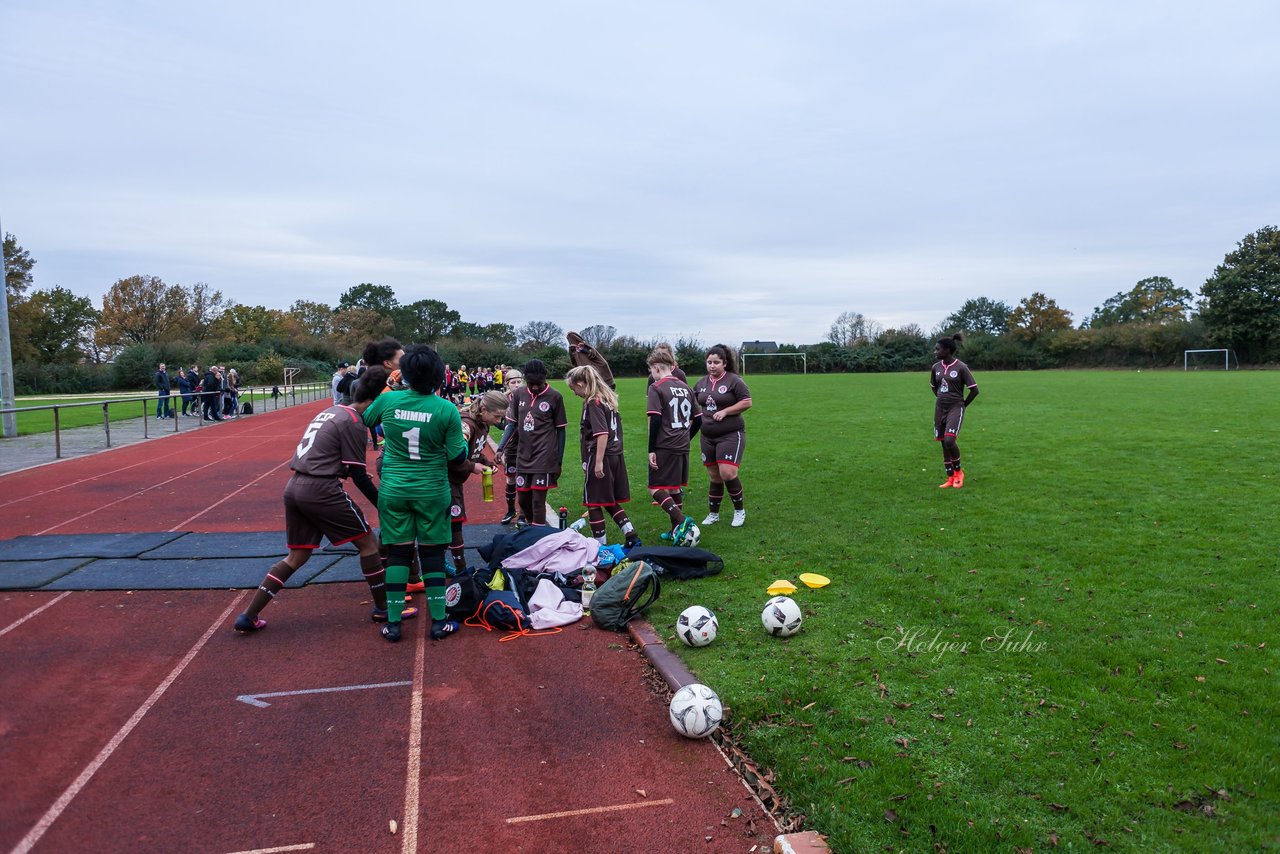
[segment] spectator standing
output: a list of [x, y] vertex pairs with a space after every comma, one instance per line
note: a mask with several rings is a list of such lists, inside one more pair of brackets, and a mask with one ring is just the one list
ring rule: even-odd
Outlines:
[[165, 363], [160, 363], [154, 377], [155, 386], [158, 393], [156, 408], [156, 415], [157, 419], [173, 418], [173, 413], [170, 405], [171, 385]]
[[346, 370], [349, 366], [347, 362], [343, 361], [338, 363], [337, 368], [331, 379], [331, 389], [334, 405], [340, 405], [342, 402], [342, 395], [339, 389], [339, 385], [346, 374]]
[[181, 413], [185, 418], [189, 414], [188, 410], [191, 402], [191, 396], [192, 388], [191, 381], [188, 377], [185, 369], [180, 368], [177, 379], [177, 383], [182, 401], [182, 408]]
[[222, 378], [217, 366], [212, 364], [203, 376], [202, 383], [202, 417], [204, 421], [221, 421], [222, 417], [220, 413]]

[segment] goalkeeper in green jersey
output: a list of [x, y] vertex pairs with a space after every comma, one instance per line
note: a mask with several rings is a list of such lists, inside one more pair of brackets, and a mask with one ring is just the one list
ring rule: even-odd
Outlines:
[[412, 345], [400, 359], [400, 372], [408, 390], [384, 392], [362, 414], [366, 426], [382, 425], [385, 441], [378, 505], [382, 541], [389, 553], [386, 581], [388, 619], [380, 632], [391, 643], [401, 640], [401, 620], [406, 586], [416, 547], [432, 621], [431, 638], [441, 639], [458, 630], [458, 622], [446, 619], [445, 592], [445, 550], [451, 540], [450, 493], [447, 465], [464, 461], [468, 452], [457, 407], [436, 394], [444, 380], [444, 365], [435, 351], [424, 345]]

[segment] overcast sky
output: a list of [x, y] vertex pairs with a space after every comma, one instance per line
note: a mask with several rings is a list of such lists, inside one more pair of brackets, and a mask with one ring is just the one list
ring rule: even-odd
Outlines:
[[603, 322], [631, 335], [807, 343], [822, 340], [840, 311], [859, 311], [889, 327], [916, 322], [928, 330], [972, 296], [1016, 301], [1042, 290], [1081, 320], [1107, 298], [1147, 276], [1164, 275], [1194, 292], [1245, 234], [1280, 221], [1280, 4], [1276, 0], [860, 3], [854, 2], [511, 2], [428, 4], [401, 2], [0, 0], [0, 223], [36, 258], [36, 287], [61, 285], [96, 301], [117, 278], [146, 273], [173, 283], [207, 282], [235, 301], [286, 309], [296, 298], [335, 303], [343, 290], [362, 281], [391, 285], [402, 302], [441, 298], [473, 323], [552, 320], [569, 330]]

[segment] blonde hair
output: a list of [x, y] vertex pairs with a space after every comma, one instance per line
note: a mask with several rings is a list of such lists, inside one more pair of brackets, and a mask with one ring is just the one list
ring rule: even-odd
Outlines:
[[617, 411], [618, 407], [618, 399], [616, 393], [610, 388], [593, 366], [585, 365], [572, 368], [566, 375], [564, 380], [572, 386], [579, 386], [583, 388], [587, 400], [598, 399], [609, 409]]
[[471, 415], [480, 415], [482, 411], [496, 412], [500, 411], [505, 412], [508, 407], [508, 398], [501, 392], [492, 390], [474, 397], [470, 406]]

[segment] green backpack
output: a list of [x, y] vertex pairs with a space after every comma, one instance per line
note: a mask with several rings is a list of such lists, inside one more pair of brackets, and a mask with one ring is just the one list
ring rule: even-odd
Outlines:
[[607, 581], [596, 590], [591, 599], [590, 606], [592, 619], [598, 627], [614, 631], [624, 631], [628, 622], [643, 612], [659, 598], [660, 584], [658, 573], [648, 564], [642, 561], [634, 562], [624, 561]]

